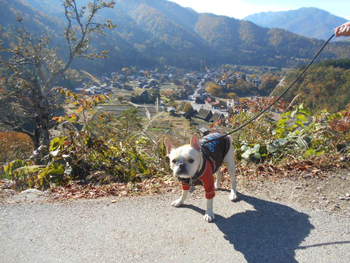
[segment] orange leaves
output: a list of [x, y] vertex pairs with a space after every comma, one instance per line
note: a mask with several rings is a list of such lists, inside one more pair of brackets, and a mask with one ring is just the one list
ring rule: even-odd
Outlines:
[[80, 105], [78, 109], [77, 108], [77, 113], [80, 113], [86, 110], [87, 110], [91, 109], [99, 104], [104, 103], [109, 99], [109, 97], [105, 95], [101, 94], [99, 95], [87, 96], [85, 95], [79, 98], [77, 105]]
[[338, 120], [334, 120], [330, 122], [330, 127], [335, 131], [342, 132], [346, 132], [350, 131], [350, 117], [345, 117], [345, 118]]
[[331, 128], [336, 131], [341, 132], [346, 132], [350, 130], [350, 119], [344, 119], [342, 120], [335, 120], [330, 123]]
[[75, 93], [72, 91], [71, 90], [60, 87], [56, 88], [54, 90], [68, 98], [70, 98], [74, 104], [78, 104], [77, 103], [83, 106], [87, 107], [90, 105], [96, 105], [100, 103], [103, 103], [109, 99], [110, 98], [106, 95], [102, 94], [90, 96], [85, 95], [81, 94]]
[[339, 113], [336, 119], [331, 120], [329, 124], [330, 128], [335, 131], [340, 132], [349, 132], [350, 130], [350, 111], [344, 111], [340, 113]]
[[84, 111], [84, 107], [82, 106], [81, 106], [76, 110], [76, 114], [77, 112], [78, 114], [83, 112]]
[[78, 99], [78, 95], [77, 94], [73, 92], [68, 89], [66, 89], [61, 87], [57, 87], [59, 88], [55, 88], [55, 92], [56, 91], [65, 96], [66, 97], [74, 98], [76, 100]]
[[24, 158], [28, 158], [34, 149], [34, 145], [32, 140], [29, 135], [23, 133], [15, 132], [0, 132], [0, 149], [3, 149], [0, 153], [0, 162], [4, 162], [16, 159]]
[[78, 122], [79, 118], [79, 116], [77, 114], [73, 113], [74, 114], [70, 114], [65, 116], [53, 117], [52, 119], [59, 123], [61, 123], [65, 121], [72, 122], [70, 123], [74, 123]]
[[65, 117], [61, 116], [59, 117], [54, 117], [51, 119], [57, 122], [60, 123], [65, 121]]
[[96, 106], [99, 104], [104, 103], [108, 100], [109, 100], [109, 97], [103, 94], [88, 96], [89, 95], [75, 93], [67, 89], [60, 87], [55, 89], [56, 91], [65, 96], [70, 104], [75, 107], [74, 112], [75, 113], [68, 114], [64, 116], [58, 116], [51, 118], [54, 120], [60, 123], [66, 121], [72, 122], [73, 123], [77, 123], [80, 119], [80, 115], [85, 113], [86, 112], [91, 110]]
[[0, 132], [0, 142], [4, 142], [6, 140], [10, 142], [13, 141], [23, 141], [23, 142], [31, 144], [32, 142], [31, 138], [26, 134], [18, 132]]

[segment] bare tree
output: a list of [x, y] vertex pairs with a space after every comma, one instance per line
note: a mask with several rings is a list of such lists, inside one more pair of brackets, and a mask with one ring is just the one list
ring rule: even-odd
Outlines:
[[52, 47], [50, 38], [46, 36], [37, 37], [26, 30], [21, 18], [17, 19], [20, 26], [8, 34], [9, 44], [6, 48], [0, 42], [0, 50], [1, 54], [0, 61], [0, 125], [5, 125], [9, 129], [26, 133], [31, 136], [36, 147], [49, 145], [49, 131], [52, 113], [55, 104], [51, 101], [53, 97], [53, 87], [70, 73], [72, 63], [77, 57], [94, 58], [106, 57], [107, 51], [96, 53], [90, 50], [90, 38], [97, 34], [102, 34], [107, 30], [115, 27], [110, 20], [101, 23], [96, 21], [96, 16], [101, 9], [114, 7], [115, 1], [92, 0], [85, 6], [78, 6], [78, 0], [62, 0], [66, 24], [63, 34], [67, 44], [66, 54], [63, 58], [58, 56], [58, 50]]

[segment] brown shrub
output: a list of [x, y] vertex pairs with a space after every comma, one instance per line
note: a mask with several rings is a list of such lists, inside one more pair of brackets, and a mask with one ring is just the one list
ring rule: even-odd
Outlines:
[[0, 132], [0, 163], [5, 163], [12, 160], [19, 159], [25, 159], [29, 157], [32, 153], [34, 149], [34, 145], [32, 139], [27, 134], [16, 132]]

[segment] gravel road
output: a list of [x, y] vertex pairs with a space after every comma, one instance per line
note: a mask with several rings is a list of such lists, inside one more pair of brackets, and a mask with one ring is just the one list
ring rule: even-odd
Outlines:
[[350, 256], [350, 221], [348, 216], [303, 208], [295, 204], [273, 201], [248, 195], [241, 195], [241, 201], [235, 203], [229, 202], [227, 192], [219, 192], [214, 202], [216, 221], [210, 224], [205, 222], [202, 217], [205, 201], [201, 199], [190, 198], [187, 205], [181, 208], [174, 208], [169, 205], [175, 195], [116, 199], [82, 200], [66, 202], [41, 202], [0, 205], [0, 263], [39, 262], [159, 262], [163, 263], [178, 262], [238, 262], [260, 263], [264, 262], [275, 263], [301, 262], [316, 263], [348, 263]]

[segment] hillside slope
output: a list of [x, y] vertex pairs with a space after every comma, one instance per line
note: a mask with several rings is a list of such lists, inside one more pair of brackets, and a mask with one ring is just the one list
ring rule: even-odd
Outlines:
[[[336, 112], [343, 109], [347, 106], [350, 106], [350, 59], [344, 59], [342, 60], [330, 60], [319, 63], [311, 67], [310, 69], [301, 81], [292, 89], [288, 92], [284, 98], [288, 101], [292, 101], [294, 97], [298, 99], [294, 103], [301, 103], [314, 110], [321, 110], [326, 109], [332, 112]], [[273, 91], [272, 95], [276, 95], [281, 94], [282, 90], [293, 81], [294, 81], [299, 71], [295, 70], [288, 75], [284, 85], [279, 86]]]

